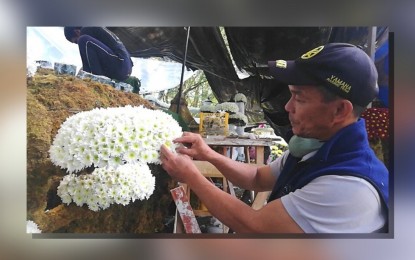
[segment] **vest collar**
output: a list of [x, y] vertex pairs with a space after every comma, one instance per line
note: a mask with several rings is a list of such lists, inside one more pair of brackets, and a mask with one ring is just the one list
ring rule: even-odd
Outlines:
[[350, 152], [354, 151], [359, 148], [368, 144], [366, 128], [364, 119], [360, 118], [358, 121], [339, 130], [334, 136], [324, 143], [324, 144], [310, 160], [314, 160], [327, 161], [329, 157], [338, 154], [350, 151]]

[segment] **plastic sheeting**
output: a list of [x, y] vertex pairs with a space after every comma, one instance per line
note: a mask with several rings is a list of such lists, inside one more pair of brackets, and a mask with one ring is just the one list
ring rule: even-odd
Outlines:
[[[369, 27], [224, 27], [231, 53], [236, 65], [240, 70], [248, 72], [251, 77], [239, 79], [234, 68], [224, 40], [218, 27], [191, 27], [186, 66], [193, 70], [200, 69], [204, 71], [214, 94], [219, 102], [229, 101], [237, 92], [245, 94], [249, 100], [246, 108], [248, 117], [258, 115], [257, 111], [263, 110], [265, 118], [279, 136], [285, 137], [285, 132], [290, 127], [287, 114], [283, 107], [290, 95], [287, 86], [272, 79], [266, 66], [268, 60], [279, 59], [293, 59], [311, 48], [330, 42], [346, 42], [366, 47], [368, 38]], [[112, 27], [111, 29], [119, 36], [134, 57], [165, 57], [178, 62], [183, 62], [187, 32], [185, 27]]]

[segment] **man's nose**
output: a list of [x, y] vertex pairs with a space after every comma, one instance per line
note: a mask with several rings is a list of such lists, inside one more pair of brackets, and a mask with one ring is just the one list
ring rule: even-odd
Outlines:
[[292, 96], [287, 103], [285, 105], [285, 107], [284, 107], [287, 112], [292, 112], [293, 107], [292, 102], [292, 98], [293, 100]]

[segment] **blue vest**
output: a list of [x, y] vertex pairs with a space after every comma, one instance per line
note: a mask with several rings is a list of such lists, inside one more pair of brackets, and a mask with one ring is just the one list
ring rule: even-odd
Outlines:
[[340, 130], [319, 149], [316, 154], [307, 160], [303, 161], [289, 154], [279, 177], [274, 186], [268, 201], [277, 199], [291, 192], [301, 188], [317, 177], [328, 175], [344, 175], [360, 177], [372, 184], [377, 190], [386, 209], [388, 209], [388, 194], [389, 174], [387, 169], [383, 163], [378, 159], [369, 145], [365, 125], [364, 119], [360, 119], [355, 123], [350, 125]]

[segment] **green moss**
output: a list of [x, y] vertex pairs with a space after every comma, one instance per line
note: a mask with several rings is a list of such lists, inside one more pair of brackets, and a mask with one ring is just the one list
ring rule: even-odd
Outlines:
[[28, 218], [37, 223], [44, 232], [98, 233], [149, 233], [163, 229], [163, 221], [167, 214], [168, 207], [172, 200], [169, 191], [175, 184], [160, 166], [151, 166], [152, 171], [156, 178], [156, 189], [148, 201], [138, 201], [127, 206], [117, 205], [111, 205], [108, 209], [97, 212], [90, 211], [85, 206], [81, 208], [74, 205], [59, 205], [45, 212], [49, 192], [56, 192], [56, 180], [60, 180], [67, 173], [50, 162], [48, 151], [55, 135], [63, 122], [70, 116], [78, 112], [90, 110], [96, 107], [105, 107], [130, 105], [137, 106], [141, 105], [152, 109], [152, 105], [137, 94], [120, 92], [111, 86], [87, 80], [82, 80], [72, 76], [55, 76], [51, 70], [42, 70], [27, 81], [27, 214]]

